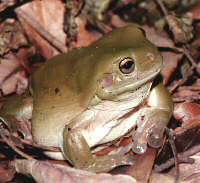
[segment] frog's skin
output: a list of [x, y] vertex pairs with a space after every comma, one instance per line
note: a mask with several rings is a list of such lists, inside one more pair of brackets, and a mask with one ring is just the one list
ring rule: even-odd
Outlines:
[[34, 141], [39, 144], [49, 146], [60, 146], [65, 158], [72, 163], [74, 167], [96, 172], [104, 171], [123, 164], [130, 164], [134, 161], [131, 155], [125, 155], [121, 152], [112, 155], [100, 156], [93, 155], [89, 149], [103, 143], [110, 142], [122, 136], [137, 126], [137, 130], [133, 133], [133, 151], [137, 153], [144, 153], [148, 144], [153, 147], [159, 147], [162, 141], [163, 131], [169, 120], [172, 112], [172, 103], [171, 98], [167, 90], [160, 84], [152, 88], [152, 82], [155, 77], [160, 71], [162, 67], [162, 58], [156, 47], [146, 39], [141, 30], [131, 25], [112, 31], [88, 47], [73, 50], [65, 54], [58, 55], [47, 62], [31, 76], [29, 91], [23, 96], [14, 97], [7, 102], [3, 107], [0, 114], [1, 117], [10, 119], [15, 118], [30, 118], [32, 115], [32, 133]]

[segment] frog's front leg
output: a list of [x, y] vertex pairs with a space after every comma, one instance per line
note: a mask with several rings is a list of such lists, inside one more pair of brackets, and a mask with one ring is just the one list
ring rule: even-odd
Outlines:
[[61, 149], [66, 159], [77, 168], [87, 170], [93, 172], [102, 172], [110, 170], [120, 165], [128, 165], [132, 164], [135, 160], [133, 156], [128, 154], [126, 155], [123, 153], [109, 155], [103, 156], [96, 156], [91, 153], [90, 148], [81, 132], [82, 131], [80, 131], [76, 129], [72, 129], [68, 126], [67, 125], [64, 129], [63, 134], [63, 141], [61, 145]]
[[132, 150], [137, 153], [143, 153], [146, 151], [147, 145], [148, 144], [152, 147], [157, 148], [161, 146], [163, 137], [164, 130], [168, 123], [172, 114], [173, 106], [172, 100], [170, 95], [166, 88], [161, 84], [158, 84], [157, 86], [153, 88], [148, 99], [148, 107], [141, 109], [140, 114], [140, 119], [138, 119], [137, 124], [137, 129], [135, 133], [133, 135], [133, 145]]

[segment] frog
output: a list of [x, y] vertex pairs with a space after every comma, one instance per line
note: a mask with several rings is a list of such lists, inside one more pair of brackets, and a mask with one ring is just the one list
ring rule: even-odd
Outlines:
[[146, 38], [143, 30], [134, 25], [127, 25], [127, 26], [115, 29], [106, 34], [98, 40], [86, 47], [77, 48], [65, 53], [56, 56], [47, 61], [36, 71], [29, 77], [29, 87], [23, 95], [19, 96], [13, 96], [7, 100], [0, 112], [0, 119], [6, 119], [14, 122], [18, 119], [31, 120], [33, 141], [39, 145], [59, 147], [64, 158], [76, 168], [94, 172], [103, 172], [121, 165], [129, 164], [133, 164], [135, 160], [132, 154], [122, 151], [101, 156], [95, 155], [92, 150], [103, 144], [115, 142], [131, 131], [132, 141], [131, 148], [134, 153], [143, 154], [149, 146], [155, 148], [159, 148], [162, 143], [164, 131], [172, 115], [173, 105], [171, 97], [167, 89], [160, 83], [154, 85], [154, 80], [159, 74], [163, 64], [163, 59], [157, 47]]

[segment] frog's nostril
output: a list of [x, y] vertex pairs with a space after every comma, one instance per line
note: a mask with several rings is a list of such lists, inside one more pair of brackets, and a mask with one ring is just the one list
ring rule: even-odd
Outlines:
[[153, 61], [155, 57], [154, 54], [149, 52], [148, 54], [147, 52], [147, 58], [152, 61]]

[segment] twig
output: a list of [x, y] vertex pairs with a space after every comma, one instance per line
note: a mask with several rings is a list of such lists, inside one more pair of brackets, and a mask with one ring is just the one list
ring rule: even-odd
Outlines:
[[169, 87], [168, 88], [171, 93], [179, 86], [186, 82], [187, 81], [189, 76], [192, 74], [193, 70], [195, 67], [193, 64], [183, 78], [178, 81], [174, 84]]
[[169, 140], [169, 142], [171, 146], [172, 151], [174, 156], [175, 168], [176, 175], [175, 176], [175, 181], [173, 182], [177, 183], [178, 181], [180, 172], [179, 171], [179, 163], [178, 154], [176, 148], [176, 146], [174, 140], [174, 135], [172, 131], [168, 130]]
[[156, 1], [159, 5], [164, 14], [165, 18], [168, 14], [168, 12], [164, 5], [160, 0], [156, 0]]
[[198, 66], [197, 65], [194, 60], [192, 56], [190, 54], [188, 50], [184, 44], [183, 46], [183, 52], [182, 52], [187, 58], [190, 62], [192, 64], [190, 68], [183, 78], [178, 81], [178, 82], [173, 85], [169, 87], [169, 91], [172, 93], [177, 87], [185, 83], [188, 79], [191, 74], [192, 76], [193, 70], [194, 69]]
[[173, 97], [173, 102], [180, 102], [186, 101], [190, 100], [188, 101], [195, 100], [200, 100], [200, 95], [192, 95], [188, 96], [184, 96], [178, 97]]
[[54, 36], [44, 29], [40, 24], [36, 22], [26, 13], [22, 10], [18, 8], [16, 9], [15, 10], [16, 14], [20, 17], [22, 18], [31, 26], [46, 40], [54, 47], [58, 50], [62, 52], [67, 52], [68, 50], [68, 48]]
[[192, 66], [197, 67], [197, 65], [194, 60], [189, 51], [186, 47], [187, 46], [183, 45], [183, 52], [190, 62], [191, 62]]
[[34, 143], [32, 141], [26, 140], [20, 138], [19, 140], [23, 143], [27, 145], [30, 145], [35, 147], [40, 148], [44, 150], [56, 152], [60, 152], [60, 149], [56, 147], [45, 146]]
[[[197, 145], [193, 147], [182, 153], [178, 154], [179, 163], [186, 163], [184, 162], [190, 163], [194, 163], [194, 159], [190, 158], [190, 156], [191, 156], [199, 152], [200, 152], [200, 145]], [[168, 161], [158, 166], [155, 166], [153, 171], [158, 172], [160, 172], [165, 170], [170, 167], [174, 165], [174, 158], [169, 158], [171, 159], [167, 160]]]
[[0, 134], [3, 140], [16, 152], [23, 157], [29, 160], [33, 160], [34, 158], [33, 157], [26, 154], [16, 147], [14, 143], [8, 138], [7, 138], [5, 134], [6, 134], [5, 129], [4, 130], [2, 123], [0, 126]]
[[183, 86], [178, 89], [180, 90], [187, 90], [196, 91], [200, 91], [200, 86]]
[[[173, 166], [175, 162], [174, 163], [174, 158], [169, 158], [171, 159], [167, 160], [168, 161], [160, 165], [155, 165], [154, 169], [152, 170], [155, 172], [161, 172]], [[187, 163], [191, 164], [194, 163], [194, 159], [186, 157], [181, 157], [181, 155], [178, 155], [179, 164], [182, 163]]]

